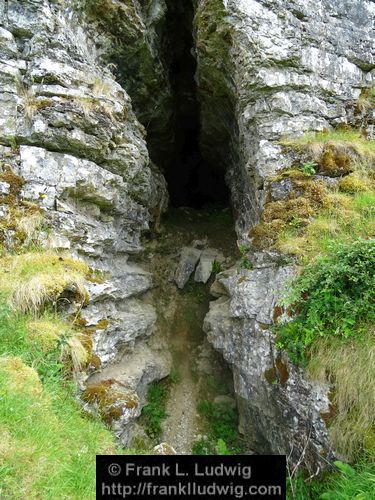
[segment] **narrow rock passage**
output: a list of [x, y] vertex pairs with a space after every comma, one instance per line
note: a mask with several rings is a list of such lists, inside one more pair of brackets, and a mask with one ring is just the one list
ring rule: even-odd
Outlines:
[[162, 235], [145, 245], [149, 268], [153, 275], [155, 287], [151, 300], [158, 313], [158, 329], [172, 354], [173, 364], [172, 378], [174, 382], [171, 386], [166, 410], [167, 416], [162, 425], [163, 431], [161, 440], [168, 443], [180, 454], [191, 454], [193, 444], [205, 434], [204, 424], [197, 409], [200, 401], [205, 400], [213, 401], [216, 396], [231, 395], [231, 375], [223, 359], [208, 343], [202, 328], [204, 318], [208, 311], [211, 298], [209, 289], [214, 279], [214, 273], [207, 284], [197, 283], [191, 278], [182, 290], [178, 289], [173, 279], [181, 249], [197, 240], [205, 246], [217, 249], [226, 256], [226, 262], [222, 265], [229, 268], [239, 256], [230, 213], [226, 208], [199, 210], [183, 208], [172, 210], [165, 218]]

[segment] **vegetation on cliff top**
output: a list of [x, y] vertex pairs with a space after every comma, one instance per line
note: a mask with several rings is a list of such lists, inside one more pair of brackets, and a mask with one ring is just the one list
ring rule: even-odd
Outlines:
[[294, 499], [317, 498], [334, 499], [369, 498], [375, 482], [375, 394], [373, 390], [375, 383], [375, 188], [375, 142], [369, 140], [358, 131], [340, 130], [308, 135], [296, 140], [283, 142], [284, 146], [294, 151], [300, 158], [300, 164], [277, 175], [271, 182], [288, 184], [291, 188], [285, 200], [271, 201], [266, 205], [262, 221], [251, 233], [255, 244], [263, 248], [271, 246], [279, 251], [296, 257], [300, 267], [300, 274], [289, 285], [283, 305], [290, 319], [276, 326], [278, 346], [286, 350], [294, 362], [304, 364], [310, 377], [331, 386], [329, 413], [321, 414], [329, 429], [336, 451], [358, 463], [352, 467], [337, 461], [337, 473], [325, 477], [323, 481], [304, 482], [302, 478], [291, 481], [289, 495]]
[[[251, 230], [250, 235], [256, 248], [267, 248], [272, 247], [284, 253], [299, 257], [305, 262], [327, 252], [334, 241], [349, 242], [359, 237], [370, 238], [375, 236], [375, 141], [367, 140], [357, 132], [337, 132], [308, 135], [296, 140], [283, 142], [287, 147], [298, 151], [302, 159], [292, 168], [280, 172], [270, 180], [271, 187], [287, 183], [289, 190], [283, 199], [266, 203], [261, 222]], [[307, 171], [306, 164], [313, 168]]]

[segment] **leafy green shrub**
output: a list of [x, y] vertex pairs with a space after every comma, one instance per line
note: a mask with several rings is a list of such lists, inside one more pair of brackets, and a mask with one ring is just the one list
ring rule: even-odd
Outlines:
[[367, 326], [375, 321], [375, 240], [364, 240], [360, 239], [350, 244], [340, 244], [335, 246], [327, 256], [321, 257], [311, 264], [306, 266], [300, 276], [296, 278], [292, 284], [292, 290], [284, 302], [295, 318], [292, 322], [276, 326], [278, 346], [287, 349], [293, 361], [304, 361], [306, 357], [306, 350], [318, 337], [334, 336], [346, 339], [359, 335], [365, 331]]

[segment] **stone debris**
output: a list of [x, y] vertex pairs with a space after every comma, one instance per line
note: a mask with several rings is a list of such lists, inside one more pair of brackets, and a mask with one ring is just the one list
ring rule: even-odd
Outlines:
[[194, 279], [197, 282], [207, 283], [207, 282], [212, 274], [214, 262], [220, 264], [224, 262], [225, 258], [221, 253], [214, 249], [207, 248], [203, 250], [199, 260], [199, 263], [196, 269]]
[[204, 245], [205, 241], [193, 242], [194, 247], [185, 247], [181, 251], [179, 263], [175, 272], [174, 281], [178, 287], [182, 290], [195, 270], [194, 279], [195, 282], [206, 283], [212, 275], [214, 262], [216, 262], [220, 265], [224, 263], [226, 259], [221, 252], [212, 248], [199, 249], [195, 247], [199, 242], [199, 247]]
[[0, 182], [0, 195], [7, 195], [9, 194], [10, 186], [8, 183], [4, 182]]
[[153, 455], [177, 455], [177, 453], [175, 449], [170, 445], [167, 443], [160, 443], [160, 444], [154, 447], [153, 450]]
[[202, 253], [202, 251], [195, 248], [189, 247], [183, 247], [181, 253], [180, 260], [176, 270], [174, 280], [179, 289], [183, 289], [196, 267]]

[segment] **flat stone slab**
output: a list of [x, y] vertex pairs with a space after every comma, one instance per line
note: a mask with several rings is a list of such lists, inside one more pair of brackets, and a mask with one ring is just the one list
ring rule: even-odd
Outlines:
[[201, 254], [199, 263], [196, 269], [194, 279], [196, 282], [207, 283], [212, 273], [213, 265], [215, 261], [222, 263], [225, 259], [223, 255], [215, 249], [207, 248]]
[[180, 260], [177, 268], [175, 272], [174, 280], [179, 289], [183, 289], [189, 279], [191, 275], [194, 271], [202, 253], [202, 251], [198, 249], [190, 247], [183, 247], [181, 253]]

